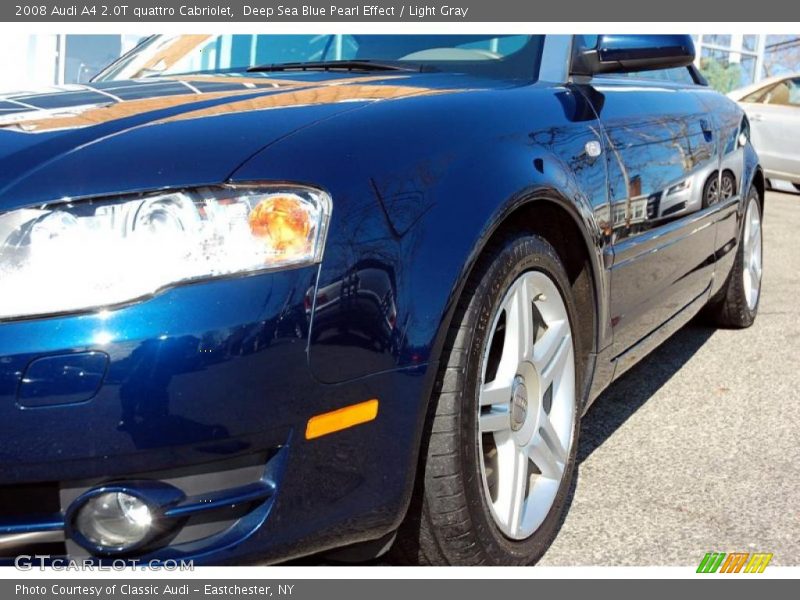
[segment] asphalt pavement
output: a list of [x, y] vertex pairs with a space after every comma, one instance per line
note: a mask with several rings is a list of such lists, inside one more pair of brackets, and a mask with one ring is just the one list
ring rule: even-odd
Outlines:
[[761, 305], [755, 325], [746, 330], [717, 330], [691, 322], [615, 383], [595, 403], [584, 419], [579, 450], [579, 472], [572, 505], [557, 539], [542, 560], [541, 565], [697, 565], [706, 552], [773, 552], [772, 565], [800, 565], [800, 195], [767, 193], [764, 221], [764, 266]]

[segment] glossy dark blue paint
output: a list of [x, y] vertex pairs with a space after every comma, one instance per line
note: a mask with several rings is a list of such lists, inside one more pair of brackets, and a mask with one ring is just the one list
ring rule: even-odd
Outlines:
[[108, 366], [108, 357], [104, 352], [91, 351], [85, 352], [41, 357], [33, 360], [26, 368], [19, 383], [17, 393], [17, 403], [20, 408], [42, 408], [89, 401], [94, 397], [102, 385]]
[[[333, 383], [373, 372], [428, 362], [430, 345], [438, 333], [449, 302], [470, 265], [468, 260], [512, 205], [544, 196], [564, 206], [585, 229], [587, 247], [602, 246], [601, 234], [594, 224], [593, 211], [606, 203], [605, 162], [587, 157], [584, 148], [599, 124], [581, 94], [568, 87], [532, 86], [461, 89], [375, 104], [322, 123], [265, 149], [232, 175], [232, 181], [248, 181], [259, 177], [314, 181], [340, 200], [334, 210], [317, 294], [347, 294], [348, 282], [369, 268], [378, 269], [396, 315], [392, 332], [383, 322], [386, 316], [382, 308], [362, 309], [358, 329], [337, 319], [336, 324], [351, 330], [332, 329], [326, 319], [326, 299], [318, 299], [310, 350], [311, 369], [320, 380]], [[316, 146], [328, 149], [327, 160], [305, 162], [296, 158]], [[356, 137], [343, 137], [341, 131], [359, 129], [365, 119], [374, 125]], [[595, 265], [600, 281], [600, 256], [595, 255]], [[425, 152], [409, 152], [408, 148], [424, 148]], [[433, 75], [429, 85], [440, 84]]]
[[[9, 517], [4, 518], [2, 526], [0, 526], [0, 535], [16, 535], [30, 533], [48, 532], [62, 530], [64, 527], [64, 517], [60, 514], [44, 514], [40, 513], [35, 515], [35, 519], [28, 518], [24, 519]], [[2, 559], [0, 559], [0, 564], [2, 564]]]
[[[285, 440], [292, 421], [293, 403], [309, 393], [305, 342], [294, 332], [299, 318], [306, 319], [303, 305], [305, 290], [315, 281], [317, 267], [197, 284], [167, 290], [151, 300], [100, 313], [4, 323], [0, 328], [0, 345], [3, 349], [3, 378], [0, 384], [0, 452], [4, 465], [4, 482], [61, 479], [62, 463], [87, 458], [85, 465], [76, 467], [75, 479], [90, 477], [100, 472], [113, 476], [139, 470], [144, 459], [151, 470], [176, 466], [191, 453], [195, 462], [246, 450], [256, 451]], [[63, 354], [69, 352], [103, 351], [110, 359], [104, 386], [90, 402], [68, 407], [55, 407], [45, 410], [20, 410], [14, 401], [18, 375], [34, 357]], [[264, 436], [268, 430], [281, 430], [277, 438], [260, 444], [250, 438]], [[231, 381], [241, 382], [242, 389], [229, 398]], [[279, 388], [282, 402], [274, 406], [269, 397]], [[48, 431], [48, 436], [31, 435], [36, 431]]]
[[[593, 88], [605, 98], [600, 113], [606, 135], [612, 238], [614, 257], [611, 272], [611, 313], [615, 355], [619, 354], [660, 325], [685, 304], [707, 291], [714, 268], [713, 263], [704, 263], [713, 252], [715, 214], [711, 212], [697, 219], [699, 205], [681, 213], [682, 219], [664, 215], [672, 187], [697, 175], [702, 180], [690, 182], [693, 189], [702, 189], [705, 178], [711, 175], [719, 161], [716, 134], [703, 131], [703, 122], [708, 119], [705, 108], [693, 92], [670, 84], [640, 83], [635, 94], [630, 93], [631, 83], [609, 77], [605, 82], [598, 79]], [[659, 230], [659, 236], [650, 235]]]
[[136, 552], [150, 542], [156, 531], [138, 543], [124, 548], [111, 549], [100, 546], [85, 537], [83, 533], [76, 525], [76, 520], [81, 509], [88, 503], [99, 496], [109, 493], [123, 493], [137, 498], [147, 505], [154, 519], [162, 521], [169, 509], [186, 499], [184, 495], [179, 489], [163, 482], [148, 480], [138, 481], [134, 480], [119, 484], [114, 484], [96, 487], [77, 498], [67, 509], [64, 518], [64, 524], [66, 535], [80, 545], [98, 555], [117, 554], [124, 552]]
[[672, 67], [676, 64], [676, 57], [684, 56], [689, 64], [694, 58], [694, 44], [691, 35], [667, 34], [649, 34], [635, 35], [628, 34], [624, 35], [603, 35], [599, 38], [597, 48], [598, 55], [601, 61], [624, 63], [633, 60], [652, 60], [662, 58], [670, 59]]
[[575, 36], [570, 73], [580, 76], [591, 76], [600, 74], [621, 73], [672, 68], [691, 65], [695, 57], [694, 44], [691, 36], [674, 34], [608, 35], [609, 34]]
[[[0, 323], [0, 487], [103, 478], [111, 483], [130, 474], [202, 464], [229, 457], [281, 451], [281, 467], [270, 475], [276, 493], [222, 534], [204, 542], [156, 550], [147, 558], [193, 558], [199, 563], [237, 562], [246, 557], [273, 561], [382, 536], [399, 526], [410, 498], [423, 423], [449, 319], [469, 269], [494, 231], [529, 203], [546, 202], [562, 211], [580, 230], [579, 244], [590, 265], [597, 323], [587, 360], [597, 364], [591, 399], [614, 377], [615, 359], [725, 277], [733, 253], [720, 252], [736, 236], [737, 202], [664, 217], [651, 205], [674, 185], [734, 156], [743, 190], [758, 172], [749, 144], [738, 154], [732, 131], [740, 127], [741, 113], [726, 99], [697, 90], [644, 82], [631, 94], [628, 82], [599, 79], [577, 84], [527, 83], [439, 73], [381, 74], [284, 73], [252, 78], [255, 88], [238, 86], [236, 76], [221, 82], [191, 82], [195, 91], [176, 81], [101, 84], [127, 101], [39, 122], [35, 113], [16, 126], [0, 128], [0, 209], [6, 210], [55, 200], [227, 182], [286, 181], [322, 187], [334, 200], [325, 259], [317, 266], [194, 283], [165, 290], [153, 297], [104, 311]], [[308, 417], [371, 398], [381, 400], [377, 420], [315, 441], [302, 439]], [[89, 356], [107, 356], [104, 383], [90, 396], [88, 384], [59, 387], [58, 369]], [[65, 94], [25, 101], [75, 106], [87, 99]], [[644, 200], [642, 218], [635, 224], [632, 199]], [[32, 393], [22, 378], [49, 380]], [[601, 142], [600, 157], [587, 153], [587, 142]], [[33, 402], [50, 405], [40, 410], [23, 409]]]

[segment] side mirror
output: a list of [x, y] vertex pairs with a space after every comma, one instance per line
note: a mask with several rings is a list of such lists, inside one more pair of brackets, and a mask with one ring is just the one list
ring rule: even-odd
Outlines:
[[694, 61], [695, 55], [694, 43], [690, 35], [598, 35], [595, 47], [584, 47], [577, 41], [583, 36], [576, 36], [573, 51], [572, 62], [570, 71], [572, 75], [589, 76], [606, 73], [621, 73], [689, 66]]

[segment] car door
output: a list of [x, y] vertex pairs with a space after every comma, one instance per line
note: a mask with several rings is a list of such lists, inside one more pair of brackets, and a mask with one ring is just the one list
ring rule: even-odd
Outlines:
[[718, 186], [718, 194], [711, 194], [707, 200], [715, 213], [716, 230], [714, 252], [715, 259], [714, 282], [714, 292], [723, 285], [734, 263], [738, 246], [740, 224], [739, 211], [742, 196], [746, 195], [749, 182], [745, 180], [745, 146], [750, 136], [750, 132], [747, 119], [738, 106], [727, 98], [708, 88], [698, 88], [695, 93], [713, 118], [720, 155], [719, 178], [716, 182]]
[[613, 357], [618, 358], [690, 304], [698, 304], [709, 291], [713, 271], [714, 223], [711, 209], [704, 207], [703, 195], [709, 181], [718, 175], [719, 157], [712, 119], [689, 85], [667, 81], [655, 81], [621, 76], [593, 78], [592, 88], [604, 97], [599, 116], [604, 130], [609, 187], [611, 243], [611, 255], [606, 257], [611, 272], [610, 315], [613, 337]]
[[742, 99], [741, 105], [747, 114], [750, 122], [752, 142], [757, 151], [768, 176], [800, 182], [800, 152], [798, 152], [798, 140], [800, 140], [800, 76], [785, 79]]

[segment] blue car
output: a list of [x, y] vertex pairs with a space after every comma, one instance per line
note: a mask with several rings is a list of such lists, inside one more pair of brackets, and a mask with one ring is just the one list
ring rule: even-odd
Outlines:
[[742, 328], [754, 323], [760, 298], [764, 180], [745, 115], [735, 103], [710, 90], [693, 64], [694, 48], [690, 36], [440, 35], [181, 35], [149, 37], [85, 85], [0, 96], [0, 555], [7, 563], [22, 555], [94, 561], [192, 561], [196, 564], [274, 563], [322, 552], [350, 561], [388, 553], [392, 560], [426, 564], [532, 564], [546, 552], [569, 505], [581, 416], [604, 389], [700, 311], [720, 326]]

